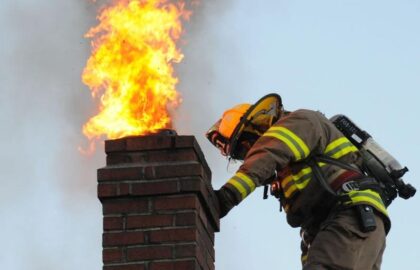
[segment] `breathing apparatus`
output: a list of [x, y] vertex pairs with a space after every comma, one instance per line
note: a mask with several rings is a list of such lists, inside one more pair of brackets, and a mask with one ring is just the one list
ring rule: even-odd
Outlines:
[[385, 204], [388, 205], [398, 196], [404, 199], [408, 199], [414, 196], [417, 190], [411, 185], [403, 182], [402, 178], [408, 170], [408, 168], [403, 166], [390, 154], [377, 143], [370, 134], [360, 128], [345, 115], [335, 115], [330, 120], [359, 150], [363, 160], [362, 169], [369, 175], [375, 178], [379, 183], [382, 189], [386, 199]]
[[[243, 160], [247, 152], [254, 142], [274, 123], [278, 120], [283, 112], [282, 100], [280, 96], [276, 94], [270, 94], [263, 97], [253, 105], [249, 104], [240, 104], [226, 111], [220, 119], [207, 131], [206, 136], [212, 144], [218, 148], [224, 156], [234, 159]], [[330, 120], [350, 141], [354, 145], [358, 148], [362, 158], [362, 165], [361, 169], [368, 175], [376, 179], [379, 184], [381, 191], [381, 195], [386, 206], [390, 205], [393, 200], [398, 196], [404, 199], [409, 199], [415, 195], [416, 190], [412, 185], [404, 183], [402, 178], [409, 169], [403, 166], [390, 154], [377, 143], [370, 134], [360, 128], [346, 116], [341, 114], [333, 117]], [[347, 166], [338, 161], [323, 160], [328, 163], [333, 163], [338, 166]], [[264, 198], [267, 198], [268, 185], [265, 185]], [[272, 187], [271, 192], [274, 196]]]

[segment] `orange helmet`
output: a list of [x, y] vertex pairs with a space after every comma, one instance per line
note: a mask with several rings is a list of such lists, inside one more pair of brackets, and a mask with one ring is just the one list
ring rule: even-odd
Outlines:
[[221, 119], [220, 119], [210, 128], [206, 134], [206, 136], [214, 146], [220, 149], [222, 154], [237, 159], [243, 159], [251, 146], [271, 125], [279, 119], [282, 109], [282, 104], [281, 97], [277, 94], [270, 94], [265, 96], [253, 105], [247, 104], [239, 104], [230, 109], [225, 111]]
[[248, 110], [251, 106], [251, 104], [240, 104], [224, 112], [218, 129], [219, 133], [226, 138], [231, 138], [231, 137], [237, 126], [240, 122], [242, 117]]

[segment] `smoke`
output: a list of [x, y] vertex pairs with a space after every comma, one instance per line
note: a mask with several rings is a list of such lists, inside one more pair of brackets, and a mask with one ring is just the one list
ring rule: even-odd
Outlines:
[[[225, 107], [223, 103], [227, 104], [231, 104], [232, 98], [224, 95], [229, 90], [235, 89], [235, 78], [229, 76], [228, 69], [240, 69], [240, 61], [239, 56], [235, 54], [235, 45], [230, 40], [223, 37], [223, 26], [220, 22], [223, 18], [230, 6], [231, 1], [202, 1], [195, 9], [190, 21], [185, 23], [185, 33], [181, 47], [185, 57], [183, 61], [176, 67], [180, 79], [179, 90], [183, 96], [183, 100], [178, 117], [177, 126], [186, 132], [200, 132], [200, 135], [209, 128], [212, 123], [216, 121], [220, 113], [215, 107]], [[221, 72], [221, 57], [228, 61], [226, 69]]]
[[[81, 158], [76, 146], [84, 143], [84, 139], [80, 133], [80, 127], [87, 117], [93, 113], [89, 91], [80, 82], [81, 71], [90, 52], [88, 41], [83, 39], [83, 35], [94, 21], [94, 7], [87, 1], [52, 1], [40, 0], [36, 1], [24, 0], [19, 1], [3, 0], [0, 9], [0, 26], [3, 38], [0, 47], [1, 112], [0, 117], [1, 130], [0, 137], [1, 145], [0, 160], [2, 176], [0, 192], [0, 222], [2, 226], [0, 236], [7, 248], [0, 255], [0, 269], [98, 269], [101, 261], [100, 248], [100, 206], [96, 198], [96, 168], [103, 163], [103, 156], [99, 155], [91, 159]], [[82, 263], [87, 254], [92, 258]]]
[[[91, 23], [89, 19], [89, 5], [82, 2], [56, 1], [53, 6], [47, 1], [7, 1], [2, 3], [1, 27], [5, 37], [2, 50], [2, 61], [0, 66], [2, 79], [2, 108], [7, 114], [2, 120], [6, 122], [3, 127], [10, 132], [2, 133], [6, 138], [16, 140], [20, 145], [29, 144], [24, 149], [29, 151], [35, 146], [48, 142], [43, 148], [48, 150], [57, 138], [61, 141], [62, 134], [68, 134], [70, 130], [79, 126], [91, 109], [89, 105], [89, 93], [80, 82], [80, 73], [89, 52], [88, 41], [83, 39], [84, 32]], [[42, 141], [28, 141], [36, 138]]]
[[237, 43], [228, 37], [229, 33], [224, 26], [224, 21], [229, 20], [228, 15], [235, 1], [222, 1], [200, 1], [198, 5], [194, 6], [193, 13], [189, 21], [184, 24], [185, 32], [181, 44], [181, 49], [185, 57], [181, 63], [175, 66], [176, 72], [180, 79], [178, 89], [182, 96], [183, 101], [177, 113], [175, 125], [179, 134], [194, 135], [199, 142], [205, 154], [210, 167], [219, 169], [213, 171], [213, 184], [216, 189], [224, 183], [227, 163], [225, 159], [221, 158], [219, 151], [209, 143], [205, 137], [205, 132], [216, 122], [223, 112], [222, 108], [227, 108], [244, 101], [241, 97], [242, 83], [237, 75], [241, 73], [242, 63], [241, 57], [237, 52]]
[[[89, 1], [3, 0], [0, 9], [0, 27], [3, 37], [0, 47], [0, 72], [1, 90], [0, 109], [1, 141], [0, 164], [1, 173], [0, 204], [0, 222], [2, 226], [0, 237], [7, 248], [0, 253], [0, 268], [17, 270], [36, 269], [99, 269], [101, 264], [101, 247], [102, 217], [99, 202], [96, 197], [96, 169], [105, 164], [101, 145], [93, 157], [82, 156], [77, 150], [78, 145], [87, 146], [87, 139], [81, 134], [81, 127], [89, 117], [95, 114], [95, 108], [88, 89], [80, 80], [81, 73], [90, 54], [89, 40], [82, 38], [88, 29], [95, 24], [97, 9], [111, 1], [98, 1], [94, 3]], [[206, 152], [208, 161], [217, 160], [212, 166], [222, 166], [226, 164], [204, 138], [205, 131], [221, 114], [217, 107], [227, 108], [232, 105], [232, 100], [240, 100], [239, 83], [237, 79], [232, 79], [228, 68], [220, 69], [221, 62], [237, 70], [240, 66], [240, 58], [235, 52], [235, 46], [219, 31], [223, 26], [220, 21], [230, 7], [232, 1], [200, 1], [199, 5], [191, 5], [193, 13], [190, 21], [185, 24], [186, 29], [181, 46], [185, 57], [183, 62], [175, 67], [180, 80], [178, 87], [184, 99], [177, 116], [176, 123], [179, 134], [194, 134]]]

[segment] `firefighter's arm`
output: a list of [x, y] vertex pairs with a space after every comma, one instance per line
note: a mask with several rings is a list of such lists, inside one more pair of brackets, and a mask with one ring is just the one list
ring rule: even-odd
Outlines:
[[290, 162], [302, 160], [308, 156], [312, 150], [316, 148], [319, 140], [319, 130], [306, 115], [306, 112], [297, 111], [284, 118], [283, 118], [269, 129], [254, 145], [250, 150], [245, 158], [244, 162], [235, 175], [231, 177], [217, 193], [221, 210], [221, 217], [227, 214], [232, 208], [243, 200], [259, 186], [263, 185], [267, 179], [271, 178], [276, 170], [280, 170], [286, 167]]

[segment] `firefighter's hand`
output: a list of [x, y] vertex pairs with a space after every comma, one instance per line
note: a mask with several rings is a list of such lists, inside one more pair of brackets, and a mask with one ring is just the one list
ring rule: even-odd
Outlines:
[[217, 199], [219, 206], [219, 217], [222, 218], [227, 215], [227, 213], [238, 203], [235, 203], [234, 195], [226, 188], [222, 187], [221, 189], [215, 191], [217, 198]]

